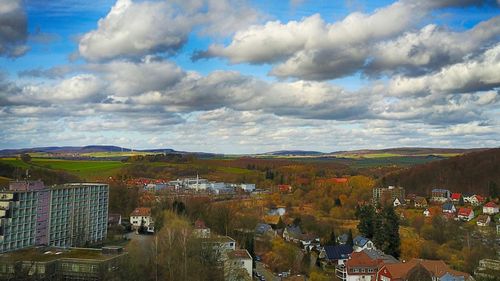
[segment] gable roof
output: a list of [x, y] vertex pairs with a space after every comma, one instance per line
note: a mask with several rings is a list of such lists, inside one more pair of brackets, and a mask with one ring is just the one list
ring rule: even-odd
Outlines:
[[324, 247], [328, 260], [332, 260], [347, 259], [349, 255], [353, 252], [352, 246], [344, 244], [345, 245], [338, 245], [332, 246], [328, 245]]
[[287, 231], [288, 235], [294, 238], [300, 239], [302, 235], [303, 234], [301, 229], [300, 226], [290, 225], [292, 226], [288, 226], [284, 229]]
[[412, 263], [417, 263], [421, 264], [425, 268], [436, 276], [440, 278], [445, 275], [449, 274], [456, 277], [462, 276], [466, 278], [468, 278], [470, 275], [467, 273], [462, 272], [450, 269], [449, 267], [444, 261], [440, 260], [433, 260], [417, 259], [413, 259], [409, 262]]
[[262, 223], [258, 223], [260, 224], [257, 224], [255, 231], [258, 234], [264, 234], [269, 231], [272, 231], [272, 227], [268, 224]]
[[494, 208], [498, 208], [498, 205], [491, 201], [489, 202], [488, 203], [483, 206], [485, 207]]
[[463, 207], [459, 209], [458, 215], [461, 216], [469, 216], [472, 212], [473, 214], [473, 210], [469, 208], [468, 208]]
[[131, 214], [131, 216], [151, 216], [151, 208], [143, 207], [139, 207], [135, 209], [134, 210]]

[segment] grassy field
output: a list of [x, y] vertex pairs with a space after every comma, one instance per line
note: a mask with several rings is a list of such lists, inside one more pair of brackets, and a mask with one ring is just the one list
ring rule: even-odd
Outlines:
[[1, 158], [0, 162], [12, 165], [17, 167], [24, 168], [36, 167], [63, 171], [73, 174], [83, 179], [89, 180], [106, 177], [112, 175], [127, 164], [119, 161], [97, 161], [75, 160], [47, 159], [49, 158], [33, 158], [30, 165], [18, 159], [12, 158]]

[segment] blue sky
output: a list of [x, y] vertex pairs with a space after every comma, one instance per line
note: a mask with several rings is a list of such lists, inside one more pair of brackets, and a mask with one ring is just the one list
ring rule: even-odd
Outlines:
[[301, 149], [327, 151], [405, 146], [488, 147], [498, 146], [500, 138], [499, 112], [500, 60], [500, 10], [498, 2], [473, 0], [419, 1], [319, 1], [171, 0], [65, 1], [26, 0], [0, 0], [0, 30], [8, 30], [0, 35], [0, 127], [0, 148], [64, 145], [110, 144], [136, 148], [172, 148], [182, 150], [234, 153], [250, 153], [284, 149]]

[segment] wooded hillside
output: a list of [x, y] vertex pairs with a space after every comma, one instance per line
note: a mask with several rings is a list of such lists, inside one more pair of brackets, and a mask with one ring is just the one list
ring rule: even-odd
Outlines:
[[388, 185], [399, 185], [406, 188], [406, 193], [414, 193], [424, 195], [429, 195], [431, 190], [436, 187], [445, 188], [455, 192], [489, 195], [490, 186], [495, 185], [500, 185], [500, 148], [497, 148], [484, 151], [476, 152], [415, 166], [396, 173], [387, 175], [380, 180], [379, 184], [383, 186]]

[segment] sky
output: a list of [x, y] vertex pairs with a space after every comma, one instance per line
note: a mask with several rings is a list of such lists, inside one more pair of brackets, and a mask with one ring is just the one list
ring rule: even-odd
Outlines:
[[401, 147], [498, 147], [500, 143], [500, 1], [458, 0], [401, 0], [397, 1], [327, 0], [90, 0], [0, 0], [0, 149], [48, 146], [113, 145], [137, 149], [156, 148], [223, 153], [259, 153], [278, 150], [311, 150], [327, 152], [355, 149]]

